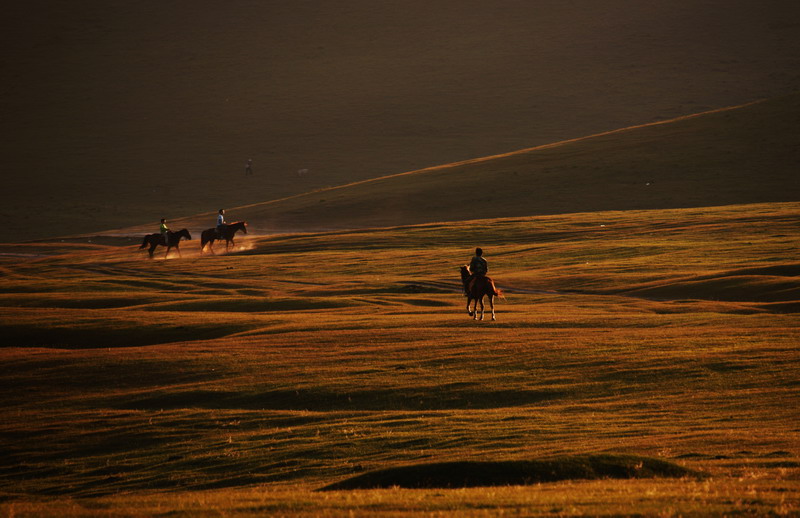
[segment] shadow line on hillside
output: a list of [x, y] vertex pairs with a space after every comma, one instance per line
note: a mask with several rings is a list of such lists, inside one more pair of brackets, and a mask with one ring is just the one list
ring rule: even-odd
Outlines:
[[251, 394], [228, 391], [195, 390], [118, 398], [102, 398], [102, 402], [113, 408], [135, 410], [149, 409], [153, 410], [190, 408], [221, 409], [303, 410], [312, 411], [357, 410], [439, 410], [504, 408], [546, 403], [569, 395], [567, 391], [545, 389], [537, 390], [514, 389], [504, 390], [486, 390], [470, 389], [446, 391], [422, 387], [412, 390], [367, 390], [342, 392], [314, 389], [280, 389]]

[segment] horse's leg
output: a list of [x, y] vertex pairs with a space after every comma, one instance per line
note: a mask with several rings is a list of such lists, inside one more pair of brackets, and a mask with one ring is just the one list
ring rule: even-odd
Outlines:
[[470, 317], [474, 314], [473, 313], [470, 308], [470, 304], [472, 301], [473, 300], [469, 297], [467, 297], [467, 301], [466, 306], [467, 312]]
[[172, 247], [171, 245], [166, 247], [168, 248], [167, 249], [165, 253], [165, 259], [167, 259], [169, 253]]
[[177, 252], [178, 252], [179, 256], [179, 258], [182, 258], [182, 255], [180, 250], [179, 245], [175, 245], [177, 246], [175, 247]]
[[149, 249], [148, 251], [150, 260], [154, 258], [154, 251], [157, 245], [155, 244], [151, 244]]
[[481, 310], [480, 315], [480, 320], [483, 320], [484, 316], [484, 305], [483, 296], [481, 296], [479, 300], [480, 300], [480, 306]]
[[487, 296], [489, 297], [489, 302], [491, 310], [492, 316], [492, 321], [496, 321], [496, 317], [493, 302], [494, 295], [489, 294], [491, 295]]

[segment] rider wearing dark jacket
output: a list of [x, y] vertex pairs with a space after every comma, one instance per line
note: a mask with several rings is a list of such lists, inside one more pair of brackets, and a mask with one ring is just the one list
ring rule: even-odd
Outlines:
[[467, 280], [465, 287], [465, 292], [469, 292], [476, 277], [481, 277], [486, 276], [488, 269], [488, 262], [482, 257], [483, 251], [479, 246], [475, 251], [475, 255], [471, 260], [469, 266], [470, 276]]
[[483, 252], [481, 248], [476, 248], [475, 255], [472, 259], [469, 266], [470, 273], [474, 276], [479, 275], [485, 276], [488, 271], [488, 265], [486, 260], [482, 256]]

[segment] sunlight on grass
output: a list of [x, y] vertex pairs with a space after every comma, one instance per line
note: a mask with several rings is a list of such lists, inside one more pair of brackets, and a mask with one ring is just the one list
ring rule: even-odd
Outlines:
[[[251, 250], [225, 256], [149, 262], [127, 247], [113, 245], [64, 252], [39, 244], [37, 259], [0, 258], [4, 281], [0, 296], [0, 328], [4, 337], [0, 375], [4, 454], [0, 469], [1, 512], [10, 515], [110, 516], [164, 513], [303, 516], [434, 513], [481, 516], [509, 510], [531, 515], [658, 513], [668, 509], [673, 514], [797, 513], [800, 458], [797, 431], [798, 364], [797, 203], [682, 210], [581, 214], [386, 229], [374, 232], [328, 233], [253, 238]], [[314, 489], [369, 471], [437, 462], [506, 462], [594, 454], [635, 455], [665, 460], [708, 476], [707, 480], [563, 481], [520, 488], [312, 493]], [[457, 272], [476, 244], [486, 248], [492, 274], [507, 295], [497, 303], [498, 322], [474, 322], [467, 318]]]

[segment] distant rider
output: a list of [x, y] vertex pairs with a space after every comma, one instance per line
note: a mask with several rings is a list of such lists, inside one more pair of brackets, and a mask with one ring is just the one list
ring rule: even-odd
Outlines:
[[226, 225], [225, 219], [224, 217], [225, 213], [225, 209], [219, 209], [216, 224], [216, 228], [218, 239], [223, 239], [223, 231]]
[[469, 266], [470, 276], [467, 281], [465, 289], [467, 295], [471, 290], [475, 279], [479, 277], [485, 277], [488, 271], [488, 262], [482, 257], [483, 251], [479, 246], [475, 251], [475, 255], [471, 260]]
[[164, 246], [169, 246], [169, 229], [167, 225], [166, 220], [165, 218], [161, 218], [160, 223], [160, 233], [164, 241]]

